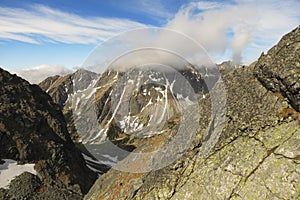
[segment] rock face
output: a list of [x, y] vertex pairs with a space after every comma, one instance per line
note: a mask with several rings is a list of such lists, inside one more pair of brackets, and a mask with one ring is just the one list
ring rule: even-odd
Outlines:
[[300, 26], [288, 34], [283, 37], [279, 43], [269, 50], [266, 55], [262, 54], [257, 63], [255, 69], [255, 75], [262, 84], [268, 89], [275, 93], [281, 94], [288, 99], [293, 108], [300, 112], [300, 53], [299, 55], [300, 48]]
[[6, 190], [2, 188], [0, 188], [0, 195], [1, 199], [32, 199], [36, 200], [51, 199], [66, 199], [77, 200], [82, 199], [82, 196], [78, 194], [74, 193], [69, 193], [71, 192], [65, 189], [50, 187], [46, 188], [43, 184], [38, 177], [28, 172], [25, 172], [15, 178], [10, 184], [10, 186], [9, 190]]
[[[68, 99], [69, 95], [76, 91], [85, 89], [90, 85], [92, 81], [98, 78], [97, 74], [92, 72], [81, 69], [76, 71], [77, 72], [62, 77], [58, 76], [49, 77], [40, 83], [39, 86], [51, 96], [54, 102], [58, 104], [62, 109], [66, 106]], [[72, 83], [77, 82], [80, 78], [80, 85], [75, 85]]]
[[[97, 120], [93, 122], [93, 126], [88, 126], [88, 129], [81, 130], [80, 126], [87, 126], [89, 116], [85, 116], [92, 112], [94, 115], [94, 107], [100, 106], [105, 104], [105, 100], [97, 99], [97, 95], [94, 99], [94, 93], [109, 92], [109, 85], [114, 83], [115, 79], [113, 78], [116, 74], [113, 72], [109, 74], [104, 74], [99, 78], [98, 74], [82, 69], [80, 69], [73, 73], [62, 77], [50, 77], [41, 82], [39, 85], [43, 90], [49, 94], [56, 103], [60, 105], [67, 123], [68, 131], [70, 132], [72, 140], [74, 141], [81, 150], [85, 157], [88, 165], [94, 169], [97, 173], [101, 174], [107, 171], [111, 167], [100, 163], [95, 163], [95, 159], [82, 143], [86, 141], [84, 139], [99, 133], [98, 127], [99, 125]], [[102, 89], [99, 89], [101, 85]], [[103, 110], [103, 116], [105, 113]]]
[[[0, 159], [12, 159], [17, 161], [21, 164], [28, 163], [35, 163], [35, 169], [38, 175], [29, 179], [34, 181], [34, 185], [27, 187], [39, 187], [37, 194], [27, 194], [32, 198], [50, 190], [55, 189], [58, 193], [64, 190], [66, 194], [70, 192], [79, 195], [85, 194], [93, 183], [96, 178], [96, 174], [87, 167], [80, 151], [76, 148], [69, 135], [63, 115], [58, 105], [54, 103], [49, 95], [44, 92], [36, 85], [31, 85], [26, 81], [1, 69], [0, 70], [0, 111]], [[17, 179], [11, 187], [12, 189], [16, 184]], [[23, 175], [27, 179], [29, 175]], [[7, 194], [11, 194], [10, 190]]]
[[[65, 117], [67, 123], [67, 127], [73, 141], [78, 143], [78, 136], [74, 122], [73, 114], [72, 109], [73, 98], [72, 94], [76, 93], [78, 91], [82, 91], [89, 88], [94, 86], [93, 81], [97, 80], [98, 76], [92, 72], [80, 69], [74, 73], [62, 77], [56, 76], [50, 77], [46, 79], [39, 84], [40, 87], [52, 97], [53, 101], [59, 105]], [[75, 82], [81, 83], [80, 84], [74, 85]]]
[[221, 74], [224, 74], [233, 70], [235, 67], [234, 63], [231, 61], [225, 61], [219, 64], [218, 65], [219, 70], [223, 73]]
[[[256, 64], [249, 67], [242, 67], [228, 71], [222, 76], [227, 93], [226, 118], [218, 143], [214, 147], [207, 155], [203, 155], [202, 147], [206, 140], [205, 133], [215, 118], [211, 116], [211, 108], [212, 96], [208, 96], [199, 100], [199, 109], [200, 115], [198, 132], [189, 148], [182, 157], [166, 167], [158, 170], [145, 173], [131, 173], [119, 171], [112, 169], [99, 178], [84, 199], [110, 199], [217, 199], [300, 199], [300, 125], [299, 102], [299, 78], [300, 74], [299, 67], [299, 45], [300, 37], [298, 28], [288, 34], [273, 48], [266, 55], [262, 55]], [[133, 152], [146, 148], [144, 142], [143, 146], [136, 145]], [[163, 142], [151, 142], [152, 146], [159, 148]], [[222, 89], [216, 85], [213, 90], [217, 93]], [[147, 162], [142, 162], [140, 166], [147, 165]], [[168, 131], [174, 130], [175, 126]]]

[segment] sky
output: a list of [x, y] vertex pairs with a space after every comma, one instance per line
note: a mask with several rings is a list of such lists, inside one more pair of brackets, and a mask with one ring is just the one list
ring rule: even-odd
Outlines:
[[87, 0], [83, 1], [75, 0], [0, 0], [0, 67], [1, 67], [26, 78], [33, 82], [37, 83], [50, 75], [69, 73], [82, 65], [90, 53], [101, 43], [124, 32], [140, 28], [153, 27], [166, 28], [180, 32], [192, 38], [204, 47], [213, 61], [217, 63], [227, 60], [232, 60], [236, 63], [249, 64], [257, 59], [261, 53], [266, 51], [278, 42], [280, 38], [300, 24], [300, 0], [266, 0], [262, 1], [256, 0], [195, 1], [187, 0], [112, 0], [108, 1], [100, 0]]

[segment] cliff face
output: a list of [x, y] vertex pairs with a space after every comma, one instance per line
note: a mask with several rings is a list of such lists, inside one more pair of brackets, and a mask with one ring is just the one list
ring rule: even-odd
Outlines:
[[[37, 191], [27, 198], [37, 198], [41, 195], [45, 195], [49, 191], [55, 191], [59, 196], [67, 195], [71, 192], [79, 196], [87, 192], [96, 178], [96, 174], [87, 167], [83, 158], [79, 150], [77, 150], [69, 135], [63, 115], [58, 105], [54, 103], [50, 96], [44, 92], [36, 85], [32, 85], [18, 77], [0, 69], [0, 140], [0, 159], [10, 159], [18, 161], [19, 164], [32, 163], [36, 165], [34, 167], [37, 173], [37, 177], [30, 178], [30, 176], [22, 175], [19, 180], [31, 182], [30, 180], [37, 180], [35, 186]], [[1, 194], [4, 199], [14, 198], [19, 199], [24, 197], [18, 192], [17, 179], [8, 191], [3, 190]]]
[[262, 54], [257, 63], [255, 69], [255, 75], [260, 82], [269, 90], [275, 93], [280, 94], [287, 98], [290, 104], [299, 112], [300, 110], [300, 81], [299, 83], [300, 75], [300, 56], [299, 52], [300, 48], [300, 26], [290, 33], [284, 36], [279, 43], [269, 50], [266, 55]]
[[[299, 53], [300, 29], [299, 27], [282, 38], [282, 40], [265, 55], [261, 56], [255, 66], [237, 68], [227, 72], [222, 77], [226, 90], [227, 99], [226, 110], [226, 119], [218, 142], [207, 156], [202, 154], [202, 146], [206, 140], [204, 133], [212, 123], [210, 107], [212, 96], [208, 96], [199, 100], [199, 109], [200, 115], [199, 130], [192, 144], [182, 157], [163, 169], [146, 173], [131, 173], [123, 172], [112, 169], [99, 178], [84, 199], [193, 199], [300, 199], [300, 173], [299, 169], [300, 161], [300, 125], [299, 102], [300, 66]], [[221, 88], [215, 86], [214, 91], [218, 93]], [[150, 143], [159, 147], [162, 143]], [[134, 151], [144, 148], [138, 146]], [[146, 165], [147, 161], [140, 165]]]

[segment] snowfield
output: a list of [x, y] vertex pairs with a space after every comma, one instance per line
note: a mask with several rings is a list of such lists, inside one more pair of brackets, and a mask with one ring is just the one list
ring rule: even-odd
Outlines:
[[6, 162], [4, 164], [0, 165], [0, 188], [7, 188], [10, 182], [17, 176], [21, 174], [26, 171], [32, 173], [32, 174], [36, 174], [36, 172], [34, 169], [34, 164], [17, 165], [17, 161], [9, 159], [4, 159], [2, 160]]

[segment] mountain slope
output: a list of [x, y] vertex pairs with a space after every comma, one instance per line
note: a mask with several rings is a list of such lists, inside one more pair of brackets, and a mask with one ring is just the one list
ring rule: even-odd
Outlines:
[[80, 195], [86, 193], [89, 189], [96, 177], [95, 173], [88, 169], [81, 154], [76, 148], [69, 135], [63, 115], [58, 105], [54, 103], [49, 95], [44, 92], [36, 85], [32, 85], [15, 75], [11, 75], [6, 71], [0, 68], [0, 111], [0, 143], [1, 147], [0, 152], [0, 159], [10, 159], [18, 161], [18, 163], [34, 163], [38, 178], [41, 182], [40, 188], [41, 194], [49, 189], [54, 188], [60, 189]]
[[[106, 164], [109, 168], [128, 155], [117, 150], [109, 144], [111, 142], [124, 150], [132, 151], [138, 146], [148, 146], [149, 143], [159, 140], [168, 135], [171, 126], [178, 118], [181, 113], [177, 101], [181, 102], [186, 102], [193, 101], [193, 93], [202, 97], [206, 94], [208, 89], [215, 81], [215, 76], [212, 71], [206, 71], [206, 77], [204, 82], [204, 76], [198, 72], [191, 66], [186, 66], [186, 68], [175, 72], [164, 72], [157, 70], [144, 71], [138, 68], [133, 68], [126, 72], [110, 69], [95, 78], [94, 73], [82, 69], [72, 74], [60, 78], [51, 77], [40, 83], [40, 87], [47, 91], [57, 103], [62, 102], [56, 97], [61, 97], [61, 93], [68, 92], [61, 105], [68, 123], [68, 127], [73, 127], [73, 131], [78, 137], [77, 142], [83, 143], [85, 147], [93, 156], [88, 153], [84, 155], [90, 167], [94, 168], [100, 174], [107, 171], [107, 167], [102, 166]], [[73, 88], [76, 86], [81, 85], [80, 89]], [[151, 131], [160, 129], [160, 133]], [[139, 139], [132, 134], [139, 135]], [[157, 109], [157, 104], [162, 109]], [[187, 87], [180, 87], [183, 85], [187, 85]], [[136, 81], [138, 84], [131, 84]], [[210, 84], [205, 85], [205, 81]], [[81, 78], [74, 78], [77, 76]], [[165, 132], [166, 134], [159, 134]]]
[[[146, 173], [131, 173], [119, 171], [112, 169], [99, 178], [85, 198], [86, 199], [196, 199], [300, 199], [300, 174], [299, 170], [300, 146], [300, 119], [298, 107], [299, 103], [298, 97], [299, 73], [299, 35], [300, 27], [285, 36], [279, 43], [286, 50], [276, 53], [276, 46], [266, 56], [262, 55], [255, 66], [237, 68], [225, 74], [222, 78], [226, 87], [227, 97], [227, 104], [226, 119], [218, 143], [207, 156], [203, 155], [204, 134], [214, 118], [211, 118], [210, 103], [210, 95], [199, 100], [200, 111], [199, 131], [187, 152], [179, 159], [163, 169]], [[221, 92], [217, 85], [213, 88], [216, 93]], [[151, 143], [154, 147], [159, 147], [161, 143]], [[141, 162], [141, 166], [147, 165], [147, 162]], [[268, 65], [263, 62], [268, 57]], [[283, 69], [285, 76], [280, 76]], [[140, 148], [148, 148], [138, 146], [134, 151]]]
[[[73, 141], [78, 143], [79, 138], [74, 122], [72, 106], [73, 102], [73, 96], [76, 92], [85, 90], [89, 88], [93, 88], [95, 83], [92, 82], [98, 79], [98, 75], [92, 72], [81, 69], [73, 73], [65, 76], [59, 77], [61, 76], [56, 76], [50, 77], [41, 82], [39, 86], [52, 97], [53, 101], [59, 105], [65, 117], [67, 123], [67, 127]], [[74, 85], [77, 82], [81, 84]]]

